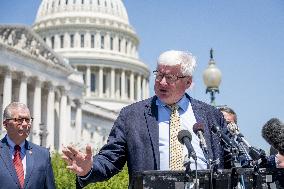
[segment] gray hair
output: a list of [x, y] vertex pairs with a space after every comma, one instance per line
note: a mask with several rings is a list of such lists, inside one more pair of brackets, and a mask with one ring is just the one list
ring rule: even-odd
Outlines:
[[12, 111], [16, 109], [28, 109], [28, 108], [24, 103], [18, 102], [12, 102], [8, 105], [7, 105], [4, 111], [3, 116], [3, 120], [5, 120], [11, 118], [12, 118], [13, 114], [12, 116]]
[[190, 52], [171, 50], [170, 50], [163, 53], [158, 57], [157, 64], [160, 65], [164, 65], [173, 66], [180, 65], [181, 67], [181, 73], [185, 76], [192, 76], [196, 66], [196, 59]]

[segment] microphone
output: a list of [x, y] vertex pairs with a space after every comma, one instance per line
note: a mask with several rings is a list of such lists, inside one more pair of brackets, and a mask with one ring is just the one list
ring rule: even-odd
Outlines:
[[237, 124], [233, 123], [229, 123], [227, 126], [227, 127], [229, 131], [232, 135], [237, 136], [237, 140], [238, 142], [242, 142], [246, 147], [250, 148], [251, 146], [245, 139], [243, 134], [241, 132], [240, 134], [239, 127], [238, 128]]
[[197, 135], [200, 140], [200, 146], [205, 153], [208, 154], [208, 150], [205, 138], [204, 137], [204, 125], [201, 123], [195, 123], [193, 126], [193, 132]]
[[187, 130], [183, 130], [179, 131], [177, 136], [178, 140], [180, 143], [185, 145], [188, 151], [188, 155], [190, 158], [190, 156], [195, 160], [197, 160], [197, 157], [193, 147], [191, 143], [192, 137], [191, 133]]
[[229, 146], [232, 147], [237, 148], [237, 147], [234, 141], [231, 140], [227, 135], [222, 132], [218, 126], [213, 125], [211, 129], [211, 131], [215, 134], [220, 138], [222, 139], [224, 143], [225, 143]]
[[266, 123], [265, 124], [262, 129], [262, 137], [282, 155], [284, 155], [284, 125], [280, 120], [276, 118], [272, 118]]

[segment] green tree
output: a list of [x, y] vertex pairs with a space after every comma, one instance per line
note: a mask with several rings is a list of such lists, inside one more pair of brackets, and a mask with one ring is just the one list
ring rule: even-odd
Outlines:
[[[54, 153], [53, 155], [52, 153], [52, 165], [55, 179], [56, 187], [58, 189], [71, 189], [76, 187], [75, 183], [76, 175], [68, 170], [66, 167], [67, 165], [58, 153]], [[107, 181], [103, 182], [99, 182], [94, 184], [90, 184], [86, 187], [84, 188], [89, 189], [127, 189], [128, 187], [128, 175], [127, 166], [125, 166], [121, 172], [113, 177]]]

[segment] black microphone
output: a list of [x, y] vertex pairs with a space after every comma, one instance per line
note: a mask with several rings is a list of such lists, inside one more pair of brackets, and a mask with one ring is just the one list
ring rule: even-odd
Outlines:
[[262, 129], [262, 135], [265, 140], [278, 151], [281, 155], [284, 155], [284, 125], [280, 120], [276, 118], [272, 118], [266, 123], [265, 124]]
[[227, 126], [228, 129], [231, 134], [237, 137], [237, 141], [240, 142], [242, 142], [246, 147], [250, 148], [252, 146], [247, 142], [249, 141], [246, 141], [243, 134], [241, 132], [240, 134], [239, 127], [234, 123], [229, 123]]
[[178, 140], [180, 143], [185, 145], [188, 151], [188, 155], [190, 158], [190, 156], [195, 160], [197, 160], [197, 157], [193, 147], [191, 143], [192, 137], [191, 133], [187, 130], [183, 130], [179, 131], [177, 136]]
[[217, 135], [218, 137], [222, 139], [224, 143], [225, 143], [229, 146], [232, 147], [237, 148], [237, 146], [234, 141], [230, 139], [227, 135], [222, 132], [218, 126], [213, 125], [211, 129], [211, 131]]
[[208, 150], [205, 138], [204, 137], [204, 125], [201, 123], [195, 123], [193, 126], [193, 132], [197, 135], [200, 140], [200, 146], [205, 153], [208, 154]]

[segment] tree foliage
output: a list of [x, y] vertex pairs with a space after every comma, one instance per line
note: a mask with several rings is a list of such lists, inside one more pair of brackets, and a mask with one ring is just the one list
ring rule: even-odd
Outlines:
[[[76, 175], [68, 170], [66, 167], [67, 165], [58, 153], [54, 153], [52, 156], [52, 165], [55, 179], [56, 187], [58, 189], [69, 189], [76, 188]], [[94, 184], [90, 184], [86, 187], [84, 188], [89, 189], [127, 189], [128, 187], [128, 173], [126, 165], [121, 172], [113, 177], [107, 181], [103, 182], [99, 182]]]

